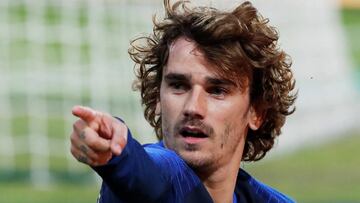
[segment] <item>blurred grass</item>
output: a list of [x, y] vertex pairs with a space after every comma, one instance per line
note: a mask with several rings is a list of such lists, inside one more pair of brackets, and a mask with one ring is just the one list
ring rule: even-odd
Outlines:
[[246, 164], [244, 168], [258, 179], [266, 183], [291, 196], [299, 202], [328, 202], [360, 202], [360, 160], [358, 155], [360, 154], [360, 132], [352, 135], [344, 135], [344, 137], [324, 145], [309, 147], [291, 155], [284, 156], [274, 160], [265, 160], [258, 163], [250, 164]]
[[97, 198], [100, 186], [98, 184], [94, 183], [88, 185], [66, 184], [53, 185], [50, 187], [43, 188], [35, 187], [29, 184], [19, 183], [13, 183], [1, 184], [0, 182], [0, 202], [3, 203], [51, 203], [87, 203], [91, 202], [95, 203]]
[[[344, 137], [327, 144], [318, 146], [312, 146], [298, 152], [270, 160], [264, 160], [258, 163], [245, 164], [243, 168], [260, 180], [291, 196], [300, 203], [333, 203], [360, 202], [360, 160], [357, 155], [360, 154], [360, 132], [352, 135], [344, 135]], [[46, 189], [34, 187], [26, 183], [22, 182], [0, 181], [0, 202], [15, 203], [35, 202], [40, 203], [75, 202], [79, 203], [86, 202], [95, 202], [99, 189], [99, 185], [90, 181], [76, 181], [76, 177], [72, 177], [72, 183], [65, 180], [59, 184]], [[69, 181], [71, 177], [63, 177]]]

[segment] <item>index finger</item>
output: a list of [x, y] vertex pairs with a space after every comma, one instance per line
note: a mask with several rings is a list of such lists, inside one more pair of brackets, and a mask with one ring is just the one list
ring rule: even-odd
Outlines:
[[88, 107], [82, 106], [74, 106], [72, 109], [72, 114], [77, 117], [82, 119], [83, 120], [87, 123], [89, 123], [93, 121], [96, 117], [97, 114], [96, 111]]

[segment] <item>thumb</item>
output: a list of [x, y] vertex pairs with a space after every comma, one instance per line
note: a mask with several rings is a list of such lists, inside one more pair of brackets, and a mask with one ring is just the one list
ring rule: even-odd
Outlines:
[[128, 129], [126, 125], [125, 124], [118, 121], [116, 121], [115, 123], [114, 121], [113, 132], [113, 136], [111, 140], [110, 146], [111, 150], [114, 155], [120, 155], [127, 143], [127, 137]]
[[91, 122], [95, 119], [97, 114], [95, 110], [94, 110], [89, 107], [81, 106], [77, 105], [72, 108], [72, 114], [77, 117], [82, 119], [83, 120], [87, 123], [89, 124]]

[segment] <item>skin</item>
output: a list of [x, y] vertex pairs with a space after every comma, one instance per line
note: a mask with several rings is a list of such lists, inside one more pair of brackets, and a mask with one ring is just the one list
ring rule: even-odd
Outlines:
[[[261, 125], [261, 118], [256, 113], [250, 103], [249, 96], [249, 88], [240, 89], [235, 82], [219, 76], [215, 67], [208, 63], [197, 49], [194, 42], [181, 37], [170, 46], [168, 62], [164, 68], [160, 91], [160, 100], [157, 106], [157, 113], [161, 114], [164, 139], [165, 146], [178, 154], [191, 166], [202, 181], [215, 202], [232, 202], [236, 179], [244, 147], [247, 132], [249, 127], [255, 131]], [[109, 161], [112, 155], [119, 155], [126, 144], [127, 127], [123, 124], [108, 114], [93, 110], [87, 107], [75, 106], [71, 112], [79, 118], [73, 125], [73, 131], [71, 135], [71, 152], [78, 161], [93, 166], [104, 165]], [[202, 137], [192, 136], [189, 132], [201, 133]]]
[[111, 159], [112, 155], [121, 155], [121, 150], [125, 147], [127, 140], [127, 127], [107, 113], [96, 111], [88, 107], [79, 106], [75, 106], [72, 110], [73, 115], [79, 118], [73, 125], [73, 131], [70, 137], [71, 143], [71, 153], [78, 161], [93, 166], [97, 166], [106, 164]]

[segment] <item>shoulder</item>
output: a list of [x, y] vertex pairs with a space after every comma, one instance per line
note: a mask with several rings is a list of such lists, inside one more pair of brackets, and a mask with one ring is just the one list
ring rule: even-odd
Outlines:
[[295, 201], [286, 195], [254, 178], [249, 174], [243, 170], [241, 168], [238, 175], [237, 186], [242, 185], [246, 185], [248, 188], [248, 193], [251, 193], [251, 197], [252, 195], [255, 200], [256, 198], [256, 202], [278, 203], [295, 203]]
[[143, 145], [143, 147], [147, 154], [156, 162], [177, 162], [182, 163], [184, 162], [174, 151], [167, 149], [164, 145], [162, 141], [161, 141], [157, 143], [147, 144]]
[[149, 144], [143, 145], [144, 149], [159, 167], [159, 173], [163, 174], [171, 184], [172, 193], [167, 195], [171, 198], [169, 202], [185, 202], [189, 203], [194, 202], [213, 202], [209, 194], [206, 189], [201, 182], [201, 181], [195, 173], [178, 154], [171, 150], [166, 148], [162, 141], [154, 144]]
[[146, 152], [155, 163], [162, 169], [164, 169], [163, 173], [170, 173], [173, 175], [186, 172], [191, 170], [182, 158], [172, 150], [168, 149], [164, 146], [163, 142], [159, 142], [157, 143], [151, 144], [147, 144], [143, 145], [143, 147]]

